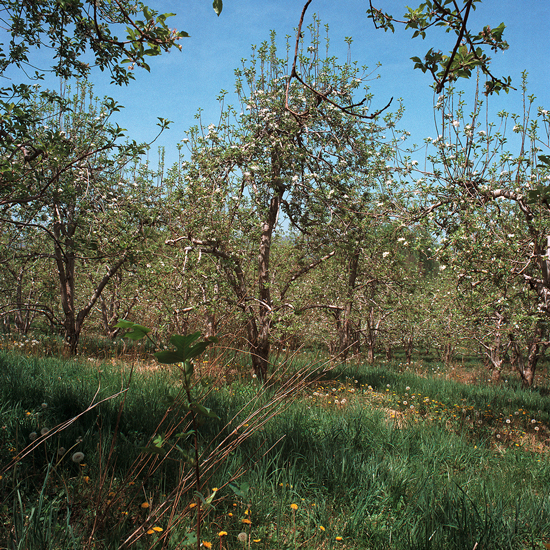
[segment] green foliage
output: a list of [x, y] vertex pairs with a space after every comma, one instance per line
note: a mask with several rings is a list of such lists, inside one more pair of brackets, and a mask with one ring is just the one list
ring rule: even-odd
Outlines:
[[415, 68], [431, 74], [435, 83], [436, 92], [440, 94], [447, 83], [452, 83], [460, 78], [470, 78], [475, 70], [480, 69], [487, 78], [485, 89], [486, 94], [498, 93], [503, 90], [507, 93], [511, 87], [511, 77], [496, 78], [490, 71], [490, 58], [484, 52], [484, 48], [496, 52], [508, 49], [508, 43], [502, 39], [505, 27], [503, 22], [495, 28], [484, 26], [482, 30], [476, 33], [471, 31], [468, 24], [469, 12], [476, 9], [476, 4], [480, 4], [482, 0], [463, 0], [461, 7], [453, 0], [444, 0], [439, 2], [425, 1], [416, 8], [408, 7], [403, 19], [399, 21], [391, 15], [373, 6], [371, 2], [367, 13], [374, 23], [375, 27], [395, 32], [394, 22], [404, 23], [406, 29], [413, 30], [412, 38], [420, 37], [425, 39], [430, 28], [441, 27], [447, 33], [456, 35], [453, 49], [447, 56], [439, 49], [430, 48], [423, 58], [416, 56], [411, 58]]
[[[482, 414], [483, 424], [472, 423], [471, 430], [465, 416], [454, 417], [457, 401], [461, 407], [510, 415], [514, 424], [536, 419], [541, 432], [525, 430], [543, 441], [550, 422], [547, 398], [536, 391], [526, 391], [517, 386], [469, 386], [434, 376], [419, 376], [411, 371], [400, 373], [398, 364], [369, 367], [355, 364], [352, 370], [342, 367], [341, 379], [328, 379], [304, 392], [302, 396], [232, 451], [220, 468], [206, 477], [199, 493], [182, 498], [177, 512], [186, 515], [170, 543], [179, 547], [186, 537], [195, 540], [189, 502], [199, 503], [207, 517], [198, 540], [217, 541], [220, 530], [228, 532], [228, 543], [245, 531], [271, 549], [297, 544], [312, 550], [334, 542], [337, 535], [351, 548], [378, 549], [442, 548], [470, 550], [477, 541], [490, 549], [519, 546], [523, 541], [546, 542], [550, 534], [550, 513], [545, 490], [550, 474], [542, 455], [495, 435], [504, 431], [498, 421]], [[100, 534], [105, 548], [115, 548], [128, 536], [134, 522], [144, 522], [143, 492], [155, 499], [172, 491], [179, 474], [169, 463], [194, 465], [194, 458], [183, 443], [195, 434], [168, 435], [169, 425], [162, 422], [166, 409], [154, 406], [174, 387], [175, 377], [157, 370], [151, 374], [135, 374], [121, 415], [114, 453], [117, 457], [110, 487], [96, 494], [101, 462], [99, 449], [107, 448], [117, 425], [118, 406], [102, 405], [98, 415], [92, 411], [80, 420], [86, 422], [80, 447], [86, 455], [87, 467], [74, 467], [68, 456], [49, 469], [42, 455], [50, 457], [78, 433], [57, 434], [20, 460], [14, 474], [27, 480], [18, 487], [21, 503], [12, 485], [12, 472], [1, 473], [0, 490], [16, 508], [1, 510], [6, 526], [28, 514], [34, 521], [20, 525], [30, 533], [67, 546], [78, 533], [64, 503], [68, 497], [43, 478], [48, 470], [51, 481], [61, 479], [79, 515], [78, 529], [83, 531], [99, 517]], [[4, 402], [2, 448], [8, 455], [23, 454], [27, 435], [41, 425], [52, 426], [61, 419], [61, 403], [91, 391], [101, 375], [103, 396], [120, 387], [120, 371], [107, 364], [100, 365], [101, 373], [84, 363], [34, 359], [2, 354], [0, 401]], [[197, 428], [201, 449], [230, 435], [247, 415], [258, 388], [235, 382], [219, 387], [208, 395], [203, 404], [219, 412], [220, 420], [212, 419]], [[152, 479], [145, 470], [135, 471], [132, 462], [144, 448], [149, 459], [165, 460]], [[398, 404], [414, 395], [419, 399], [415, 410]], [[29, 415], [11, 400], [27, 397]], [[154, 518], [152, 525], [167, 527], [163, 518]], [[431, 404], [422, 410], [421, 403], [428, 396]], [[134, 435], [131, 426], [141, 427], [143, 433]], [[517, 409], [528, 411], [526, 415], [514, 416]], [[121, 512], [128, 512], [128, 519], [121, 521]]]

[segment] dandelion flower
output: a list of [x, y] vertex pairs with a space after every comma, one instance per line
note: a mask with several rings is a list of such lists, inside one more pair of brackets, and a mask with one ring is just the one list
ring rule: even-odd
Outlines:
[[325, 528], [322, 524], [321, 526], [320, 524], [319, 529], [324, 532], [325, 530]]
[[154, 534], [154, 533], [153, 529], [149, 529], [147, 532], [147, 534], [150, 534], [148, 535]]
[[290, 506], [292, 510], [296, 510], [298, 509], [298, 505], [294, 503], [290, 505]]
[[153, 529], [153, 531], [159, 532], [159, 533], [163, 531], [163, 528], [158, 526], [155, 526], [151, 529]]
[[252, 521], [246, 518], [244, 518], [243, 520], [242, 518], [242, 523], [249, 525], [251, 525]]
[[343, 537], [339, 536], [338, 535], [335, 539], [335, 540], [340, 542], [341, 541], [343, 540]]
[[257, 543], [261, 542], [261, 539], [253, 539], [253, 542]]
[[219, 537], [227, 536], [228, 533], [225, 531], [220, 531], [218, 534]]
[[139, 506], [143, 509], [146, 509], [150, 507], [150, 504], [148, 502], [144, 502]]
[[207, 541], [202, 541], [202, 545], [206, 548], [208, 549], [212, 548], [212, 543]]
[[43, 428], [42, 428], [40, 433], [41, 433], [42, 436], [46, 435], [49, 431], [49, 428], [45, 427]]
[[244, 532], [240, 532], [237, 537], [240, 542], [246, 542], [248, 539], [248, 535]]
[[36, 440], [38, 436], [39, 435], [35, 432], [31, 432], [29, 435], [29, 439], [32, 441]]
[[77, 452], [72, 455], [72, 461], [78, 464], [79, 464], [83, 461], [85, 456], [84, 453], [81, 452]]

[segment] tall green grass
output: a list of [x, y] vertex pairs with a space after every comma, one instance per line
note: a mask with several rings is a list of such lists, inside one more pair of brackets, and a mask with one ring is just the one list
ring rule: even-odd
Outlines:
[[[274, 418], [258, 426], [212, 469], [205, 468], [202, 491], [208, 496], [217, 487], [212, 507], [204, 506], [203, 540], [214, 548], [250, 548], [461, 549], [542, 548], [550, 539], [550, 465], [544, 455], [514, 445], [514, 441], [497, 445], [491, 420], [466, 423], [456, 409], [493, 411], [495, 419], [513, 417], [518, 410], [536, 414], [542, 433], [550, 417], [549, 399], [539, 391], [527, 391], [517, 386], [469, 386], [437, 377], [419, 376], [396, 368], [356, 365], [328, 372], [311, 390], [286, 393]], [[182, 413], [176, 408], [168, 409], [179, 390], [177, 375], [168, 370], [135, 370], [130, 381], [129, 370], [117, 365], [0, 353], [1, 465], [7, 467], [0, 482], [1, 515], [0, 547], [16, 548], [10, 539], [29, 549], [86, 547], [93, 532], [94, 548], [116, 549], [141, 523], [159, 528], [133, 542], [131, 548], [181, 548], [193, 529], [192, 490], [178, 494], [179, 477], [185, 465], [175, 454], [168, 460], [140, 453], [154, 435], [173, 433]], [[205, 378], [196, 388], [204, 394], [204, 405], [215, 411], [220, 419], [209, 419], [199, 427], [203, 455], [222, 441], [247, 431], [245, 419], [276, 396], [281, 379], [267, 391], [242, 374], [222, 384]], [[30, 434], [75, 418], [101, 399], [107, 399], [14, 463], [12, 459], [28, 449]], [[390, 414], [413, 396], [429, 397], [430, 405], [393, 419]], [[170, 528], [169, 514], [151, 515], [164, 498], [179, 513], [177, 527]], [[76, 450], [85, 453], [85, 467], [69, 459]], [[346, 403], [335, 406], [335, 395], [347, 395]], [[329, 397], [312, 397], [322, 389]], [[295, 369], [304, 366], [296, 356]]]

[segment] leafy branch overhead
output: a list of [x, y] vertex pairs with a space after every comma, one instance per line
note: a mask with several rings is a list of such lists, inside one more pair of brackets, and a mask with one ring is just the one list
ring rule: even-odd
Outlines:
[[[114, 84], [127, 85], [134, 77], [134, 68], [139, 67], [150, 70], [147, 59], [176, 48], [181, 50], [180, 39], [189, 36], [187, 32], [169, 28], [168, 19], [175, 14], [158, 12], [141, 3], [127, 0], [48, 0], [34, 1], [0, 0], [0, 10], [6, 39], [0, 47], [0, 76], [15, 84], [0, 87], [0, 204], [22, 204], [41, 197], [71, 166], [59, 166], [52, 180], [27, 190], [26, 182], [19, 178], [14, 166], [19, 166], [25, 171], [36, 172], [45, 158], [62, 158], [67, 144], [62, 135], [51, 134], [46, 140], [40, 141], [30, 129], [42, 122], [42, 113], [34, 108], [37, 90], [27, 82], [42, 80], [47, 71], [66, 81], [73, 78], [88, 79], [93, 67], [109, 73]], [[66, 108], [66, 99], [63, 93], [40, 91], [41, 100], [57, 106], [60, 113]], [[51, 50], [48, 66], [41, 66], [42, 58], [39, 50]], [[222, 0], [214, 0], [213, 9], [219, 15], [222, 9]], [[123, 136], [123, 131], [119, 128], [112, 141]], [[168, 122], [160, 120], [161, 129], [166, 129]]]
[[486, 78], [485, 94], [513, 89], [510, 77], [496, 77], [490, 70], [491, 58], [485, 53], [486, 49], [496, 52], [508, 49], [508, 44], [503, 38], [505, 26], [502, 22], [495, 29], [485, 25], [480, 32], [471, 31], [469, 25], [469, 16], [481, 0], [463, 0], [462, 5], [456, 0], [429, 0], [420, 4], [417, 8], [408, 7], [403, 19], [399, 20], [373, 6], [372, 0], [369, 0], [370, 8], [366, 11], [376, 27], [395, 32], [395, 23], [404, 24], [407, 29], [413, 29], [413, 38], [419, 37], [426, 38], [427, 31], [433, 27], [442, 27], [446, 33], [454, 33], [455, 37], [453, 49], [448, 54], [430, 48], [422, 58], [417, 56], [411, 58], [417, 68], [430, 73], [434, 79], [436, 92], [440, 94], [446, 84], [453, 82], [460, 78], [469, 78], [475, 70], [480, 69]]

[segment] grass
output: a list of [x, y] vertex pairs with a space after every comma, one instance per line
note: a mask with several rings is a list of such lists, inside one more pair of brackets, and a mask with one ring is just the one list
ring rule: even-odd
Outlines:
[[[199, 512], [203, 548], [325, 549], [502, 549], [545, 548], [550, 539], [550, 467], [547, 444], [550, 422], [550, 402], [543, 389], [527, 391], [511, 380], [499, 385], [464, 384], [450, 378], [442, 366], [406, 366], [397, 362], [370, 366], [355, 364], [333, 368], [311, 385], [295, 384], [291, 374], [308, 366], [311, 358], [286, 360], [287, 368], [271, 388], [261, 388], [249, 376], [240, 356], [228, 357], [212, 354], [216, 364], [202, 363], [195, 391], [202, 395], [202, 404], [216, 412], [219, 418], [206, 418], [198, 429], [201, 460], [201, 497], [197, 499], [193, 479], [194, 466], [187, 426], [187, 413], [181, 403], [178, 375], [143, 362], [137, 353], [129, 364], [116, 360], [70, 360], [32, 355], [0, 351], [0, 548], [51, 549], [82, 548], [173, 548], [198, 547], [193, 538]], [[71, 459], [78, 451], [85, 455], [80, 463]]]

